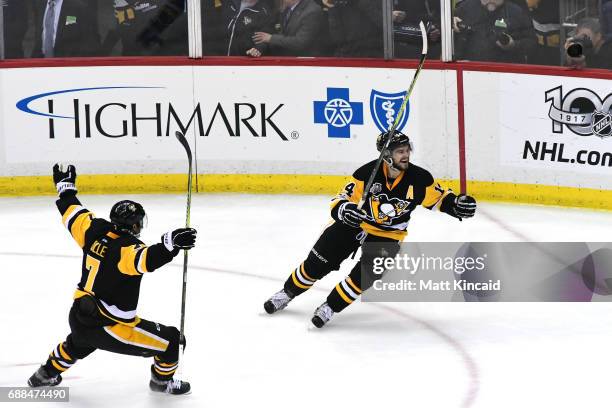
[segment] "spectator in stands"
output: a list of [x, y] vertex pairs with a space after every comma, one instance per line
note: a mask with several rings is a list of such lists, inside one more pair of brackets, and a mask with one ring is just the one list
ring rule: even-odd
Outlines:
[[601, 12], [600, 10], [601, 20], [602, 32], [606, 40], [612, 40], [612, 0], [602, 0], [601, 5]]
[[4, 44], [4, 58], [8, 59], [15, 58], [24, 58], [24, 50], [23, 43], [28, 27], [28, 2], [24, 0], [8, 0], [3, 10], [4, 22], [3, 32]]
[[566, 62], [566, 65], [578, 68], [595, 68], [612, 69], [612, 40], [605, 40], [602, 32], [601, 25], [598, 19], [590, 18], [586, 18], [579, 21], [573, 36], [566, 41], [565, 48], [568, 54]]
[[561, 28], [560, 21], [560, 8], [558, 0], [524, 0], [531, 17], [536, 36], [537, 42], [528, 57], [528, 62], [533, 64], [546, 65], [554, 65], [558, 66], [561, 64], [560, 33]]
[[35, 41], [33, 57], [68, 57], [91, 56], [99, 55], [101, 46], [98, 28], [96, 0], [36, 0], [34, 3]]
[[117, 27], [107, 35], [103, 45], [103, 55], [108, 55], [117, 42], [121, 40], [122, 48], [122, 55], [130, 56], [145, 55], [187, 55], [188, 44], [187, 33], [186, 4], [184, 0], [114, 0], [115, 16], [117, 20]]
[[228, 38], [227, 42], [226, 55], [231, 56], [244, 56], [259, 57], [267, 52], [268, 45], [263, 43], [255, 44], [253, 37], [256, 32], [272, 32], [274, 28], [274, 24], [272, 12], [270, 5], [266, 2], [262, 0], [236, 0], [228, 2], [225, 6], [226, 12], [231, 14], [231, 18], [227, 27], [227, 32]]
[[419, 22], [422, 21], [430, 24], [428, 31], [429, 49], [429, 56], [432, 58], [439, 58], [441, 50], [440, 13], [440, 4], [439, 0], [394, 0], [393, 20], [394, 24], [395, 52], [395, 58], [418, 58], [421, 52], [422, 43], [419, 27]]
[[283, 0], [283, 11], [280, 16], [280, 34], [272, 34], [268, 32], [255, 32], [253, 40], [256, 45], [267, 44], [270, 46], [270, 55], [293, 56], [320, 56], [324, 55], [324, 42], [320, 40], [326, 37], [327, 25], [326, 16], [320, 7], [311, 0]]
[[201, 2], [202, 20], [203, 54], [209, 56], [220, 56], [227, 55], [227, 27], [231, 19], [231, 15], [226, 16], [226, 6], [233, 0], [205, 0]]
[[382, 5], [381, 0], [317, 0], [328, 13], [328, 17], [330, 33], [335, 49], [335, 57], [366, 57], [379, 58], [383, 57], [383, 50]]
[[455, 52], [458, 59], [514, 63], [525, 63], [528, 55], [536, 43], [534, 30], [529, 16], [516, 4], [502, 0], [464, 0], [458, 5], [453, 18], [453, 28], [456, 33], [455, 40]]

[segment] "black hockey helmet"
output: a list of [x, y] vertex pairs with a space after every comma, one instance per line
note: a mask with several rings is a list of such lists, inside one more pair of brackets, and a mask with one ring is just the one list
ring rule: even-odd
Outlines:
[[147, 220], [146, 214], [141, 204], [130, 200], [122, 200], [113, 205], [110, 212], [110, 220], [115, 226], [117, 230], [127, 232], [135, 236], [139, 235], [142, 229], [146, 226]]
[[[413, 148], [412, 144], [408, 136], [397, 130], [395, 130], [392, 137], [391, 141], [388, 147], [389, 152], [391, 152], [395, 149], [402, 146], [408, 145], [412, 152]], [[389, 137], [390, 132], [389, 131], [379, 134], [376, 143], [377, 149], [380, 153], [387, 141]]]

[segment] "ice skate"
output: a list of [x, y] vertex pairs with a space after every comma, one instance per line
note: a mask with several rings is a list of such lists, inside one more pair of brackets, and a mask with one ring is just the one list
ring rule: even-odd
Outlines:
[[285, 308], [294, 297], [292, 294], [284, 289], [283, 289], [276, 293], [264, 303], [264, 309], [268, 314], [272, 314], [276, 312]]
[[316, 309], [312, 318], [311, 321], [316, 328], [322, 328], [333, 316], [334, 312], [326, 302], [325, 302]]
[[40, 366], [36, 372], [28, 379], [28, 385], [31, 387], [56, 386], [60, 384], [63, 378], [59, 374], [54, 377], [49, 375], [47, 371], [44, 366]]
[[188, 382], [176, 379], [162, 380], [157, 377], [154, 373], [152, 368], [151, 378], [149, 386], [152, 391], [157, 392], [175, 395], [180, 395], [190, 393], [191, 391], [190, 383]]

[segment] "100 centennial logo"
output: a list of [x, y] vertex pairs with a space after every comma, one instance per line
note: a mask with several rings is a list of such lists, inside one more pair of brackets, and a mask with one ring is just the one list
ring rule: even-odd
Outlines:
[[563, 133], [564, 126], [574, 133], [581, 136], [589, 136], [593, 135], [603, 138], [612, 136], [612, 93], [601, 99], [599, 95], [590, 89], [582, 88], [574, 89], [563, 96], [563, 87], [561, 86], [548, 90], [545, 94], [546, 102], [551, 102], [549, 113], [549, 117], [553, 122], [553, 133]]

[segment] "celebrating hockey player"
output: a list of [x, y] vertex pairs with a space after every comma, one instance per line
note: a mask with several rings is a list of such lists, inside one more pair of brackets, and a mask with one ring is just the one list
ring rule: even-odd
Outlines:
[[[294, 270], [286, 281], [283, 288], [264, 303], [264, 308], [269, 315], [285, 308], [292, 299], [308, 290], [319, 280], [332, 271], [339, 269], [341, 263], [353, 253], [365, 242], [385, 242], [395, 246], [405, 238], [412, 211], [420, 204], [431, 210], [438, 210], [459, 219], [472, 217], [476, 210], [475, 198], [464, 194], [456, 195], [450, 190], [442, 189], [429, 172], [409, 161], [413, 147], [407, 135], [395, 130], [383, 156], [383, 163], [376, 173], [369, 197], [360, 210], [358, 204], [364, 193], [364, 186], [376, 166], [376, 160], [366, 164], [355, 171], [352, 178], [332, 201], [331, 214], [333, 221], [323, 232], [305, 260]], [[368, 289], [361, 281], [361, 260], [353, 268], [348, 276], [334, 287], [324, 303], [315, 310], [312, 322], [318, 328], [323, 327], [335, 313], [340, 312], [357, 299], [363, 291]], [[387, 132], [380, 135], [377, 140], [377, 149], [381, 153], [391, 133]]]
[[172, 378], [178, 366], [180, 335], [176, 328], [141, 319], [136, 313], [142, 276], [155, 270], [168, 263], [183, 249], [194, 248], [197, 230], [190, 228], [180, 228], [163, 235], [160, 243], [148, 247], [139, 240], [140, 231], [146, 226], [146, 214], [141, 204], [128, 200], [119, 201], [110, 210], [110, 221], [99, 218], [83, 207], [76, 196], [76, 168], [70, 164], [65, 171], [57, 164], [53, 167], [53, 177], [59, 196], [56, 204], [62, 216], [63, 223], [83, 252], [82, 275], [74, 295], [74, 301], [69, 314], [70, 334], [52, 350], [46, 362], [28, 379], [28, 384], [33, 387], [58, 385], [62, 380], [61, 374], [97, 349], [123, 354], [155, 358], [151, 367], [150, 389], [154, 391], [171, 394], [184, 394], [190, 392], [190, 383]]

